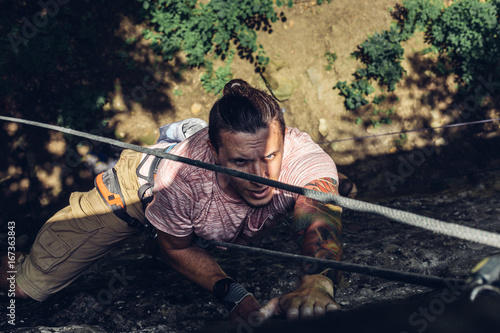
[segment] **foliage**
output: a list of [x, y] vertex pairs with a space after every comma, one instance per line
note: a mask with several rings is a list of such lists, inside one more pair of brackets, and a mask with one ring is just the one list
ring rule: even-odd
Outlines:
[[406, 133], [401, 133], [399, 136], [399, 138], [395, 140], [395, 144], [400, 147], [404, 145], [408, 140], [408, 137]]
[[224, 87], [226, 83], [230, 81], [232, 77], [231, 66], [234, 54], [234, 50], [231, 50], [228, 55], [227, 62], [226, 60], [225, 66], [217, 68], [218, 69], [214, 71], [212, 62], [207, 61], [206, 68], [207, 66], [207, 71], [202, 75], [201, 80], [202, 85], [206, 91], [215, 94], [221, 94]]
[[[188, 66], [207, 66], [203, 87], [208, 87], [210, 91], [214, 91], [213, 87], [217, 86], [220, 82], [207, 83], [211, 78], [217, 79], [217, 75], [214, 76], [211, 54], [227, 58], [233, 43], [238, 47], [239, 55], [255, 62], [256, 66], [264, 67], [269, 63], [269, 59], [263, 47], [257, 43], [256, 29], [271, 30], [271, 24], [279, 20], [272, 0], [244, 0], [238, 1], [212, 0], [205, 4], [194, 0], [137, 0], [142, 3], [144, 16], [148, 19], [152, 28], [144, 30], [144, 37], [152, 42], [150, 47], [166, 61], [172, 60], [178, 51], [185, 52]], [[286, 4], [289, 8], [293, 6], [293, 0], [286, 1], [276, 0], [276, 6], [280, 7]], [[223, 71], [227, 71], [230, 67], [226, 64]], [[318, 1], [319, 5], [325, 1]]]
[[[434, 52], [439, 54], [441, 58], [438, 68], [442, 74], [455, 73], [462, 91], [467, 91], [478, 85], [478, 78], [492, 75], [493, 80], [498, 77], [498, 66], [500, 46], [500, 28], [498, 19], [500, 12], [500, 0], [490, 0], [483, 1], [475, 0], [463, 0], [454, 2], [445, 9], [442, 1], [434, 0], [405, 0], [399, 10], [399, 23], [401, 27], [402, 41], [409, 37], [415, 31], [426, 31], [426, 41], [431, 45], [422, 53]], [[483, 89], [482, 94], [487, 93]], [[447, 67], [442, 64], [451, 65]]]
[[424, 32], [430, 24], [438, 18], [444, 8], [444, 4], [442, 0], [403, 0], [402, 5], [396, 5], [396, 9], [392, 14], [397, 20], [400, 27], [400, 40], [404, 41], [412, 37], [415, 32]]
[[454, 3], [443, 12], [441, 16], [436, 19], [428, 31], [428, 41], [434, 45], [440, 53], [447, 55], [460, 81], [468, 84], [473, 82], [477, 76], [491, 74], [498, 66], [500, 46], [500, 28], [498, 20], [499, 1], [480, 2], [476, 0], [463, 0]]
[[[391, 116], [392, 117], [394, 113], [394, 108], [391, 108], [387, 110], [377, 109], [379, 108], [375, 107], [368, 119], [370, 124], [372, 124], [375, 129], [379, 127], [384, 124], [390, 125], [392, 122]], [[355, 123], [359, 125], [364, 123], [363, 122], [363, 118], [359, 117], [357, 117], [355, 121]]]
[[374, 91], [373, 86], [369, 83], [367, 79], [362, 79], [352, 83], [348, 85], [346, 81], [339, 81], [334, 88], [339, 89], [341, 95], [345, 97], [345, 105], [348, 110], [353, 110], [357, 109], [362, 106], [368, 104], [368, 101], [363, 97], [368, 95]]
[[[401, 43], [411, 37], [416, 31], [425, 32], [426, 41], [430, 46], [421, 53], [435, 52], [439, 54], [440, 59], [436, 67], [443, 75], [455, 73], [461, 92], [474, 92], [469, 96], [478, 106], [491, 87], [476, 89], [487, 79], [491, 82], [499, 82], [500, 28], [499, 20], [500, 10], [500, 0], [459, 0], [445, 8], [441, 0], [404, 0], [401, 5], [396, 5], [396, 10], [392, 13], [398, 24], [381, 33], [376, 33], [359, 46], [353, 54], [366, 65], [355, 72], [356, 81], [349, 85], [345, 82], [338, 82], [334, 88], [341, 89], [340, 94], [346, 98], [346, 108], [352, 110], [368, 104], [365, 96], [356, 89], [357, 83], [363, 80], [376, 80], [387, 87], [388, 91], [393, 91], [405, 72], [401, 65], [404, 52]], [[372, 120], [375, 127], [388, 121]], [[384, 101], [376, 97], [371, 101], [377, 105]], [[359, 118], [355, 121], [360, 124], [363, 120]]]
[[337, 60], [337, 55], [336, 53], [326, 52], [325, 55], [327, 62], [328, 63], [325, 68], [326, 68], [327, 71], [330, 71], [332, 68], [333, 63]]
[[381, 83], [387, 85], [389, 91], [394, 91], [396, 83], [398, 82], [406, 71], [401, 67], [401, 61], [403, 58], [404, 50], [400, 44], [400, 37], [399, 32], [395, 26], [392, 26], [389, 31], [377, 32], [367, 40], [358, 46], [358, 50], [353, 53], [356, 57], [366, 64], [366, 68], [363, 68], [356, 71], [355, 75], [360, 78], [373, 78], [377, 80]]
[[102, 40], [99, 36], [101, 31], [102, 18], [92, 13], [102, 13], [104, 5], [96, 2], [89, 6], [76, 3], [70, 3], [60, 6], [55, 2], [45, 9], [41, 5], [49, 2], [42, 2], [12, 2], [5, 5], [0, 17], [5, 33], [1, 37], [0, 52], [1, 56], [0, 67], [0, 95], [5, 96], [7, 108], [17, 111], [16, 116], [53, 122], [78, 129], [97, 128], [99, 123], [98, 115], [102, 112], [106, 94], [102, 82], [102, 76], [94, 74], [101, 61], [107, 61], [103, 54], [98, 54], [94, 51], [100, 49]]
[[372, 101], [373, 104], [377, 104], [378, 105], [382, 103], [386, 99], [386, 95], [379, 95], [381, 96], [376, 96]]
[[184, 51], [187, 56], [187, 64], [191, 66], [205, 65], [205, 55], [216, 50], [218, 54], [227, 55], [232, 40], [248, 53], [255, 53], [258, 49], [254, 23], [259, 20], [267, 24], [277, 21], [278, 17], [274, 9], [272, 0], [253, 1], [249, 0], [238, 1], [212, 0], [206, 4], [200, 3], [196, 0], [177, 1], [173, 0], [137, 0], [143, 3], [145, 17], [149, 19], [154, 30], [146, 29], [144, 33], [145, 38], [151, 40], [151, 44], [154, 50], [161, 54], [165, 60], [171, 60], [178, 51]]
[[383, 124], [387, 124], [388, 125], [392, 123], [391, 117], [394, 113], [394, 108], [390, 108], [389, 110], [380, 110], [377, 108], [375, 108], [370, 119], [371, 122], [375, 129], [379, 127]]
[[[345, 105], [348, 110], [354, 110], [369, 103], [362, 95], [369, 96], [374, 90], [368, 80], [373, 79], [377, 80], [382, 84], [387, 86], [388, 91], [394, 91], [398, 82], [406, 72], [400, 63], [403, 59], [404, 50], [400, 44], [401, 41], [399, 29], [395, 26], [391, 26], [390, 30], [379, 33], [377, 32], [360, 45], [357, 51], [353, 52], [354, 56], [365, 64], [364, 68], [359, 69], [354, 73], [356, 80], [348, 86], [346, 82], [338, 82], [334, 88], [340, 89], [340, 95], [345, 97]], [[383, 100], [375, 99], [375, 104], [380, 104]], [[370, 89], [362, 89], [369, 86]]]
[[[173, 0], [137, 0], [143, 3], [145, 17], [149, 19], [153, 29], [145, 29], [144, 37], [150, 40], [152, 49], [167, 61], [173, 59], [177, 52], [184, 51], [187, 57], [187, 65], [192, 66], [207, 66], [207, 71], [202, 78], [203, 85], [207, 91], [219, 91], [220, 77], [230, 71], [229, 62], [227, 62], [223, 69], [214, 75], [213, 62], [206, 59], [206, 55], [213, 53], [217, 56], [228, 57], [232, 41], [237, 44], [242, 54], [250, 57], [258, 52], [256, 59], [258, 64], [265, 66], [269, 60], [263, 48], [257, 44], [257, 36], [255, 30], [255, 22], [264, 22], [267, 26], [271, 22], [277, 21], [278, 17], [274, 9], [272, 0], [254, 1], [250, 0], [238, 1], [212, 0], [206, 4], [200, 3], [195, 0], [177, 1]], [[213, 79], [218, 82], [208, 82]]]

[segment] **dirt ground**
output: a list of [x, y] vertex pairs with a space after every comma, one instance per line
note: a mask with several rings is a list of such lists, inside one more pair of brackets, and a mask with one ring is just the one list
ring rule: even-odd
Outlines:
[[[9, 326], [5, 316], [0, 317], [0, 331], [19, 332], [90, 332], [94, 333], [111, 332], [290, 332], [319, 331], [328, 327], [340, 332], [498, 332], [500, 295], [482, 292], [474, 302], [469, 301], [470, 291], [459, 288], [453, 283], [447, 288], [434, 290], [430, 288], [359, 274], [345, 272], [343, 286], [336, 292], [336, 299], [343, 309], [318, 322], [288, 323], [279, 318], [265, 325], [230, 326], [226, 319], [227, 313], [211, 294], [185, 279], [173, 269], [146, 252], [146, 236], [141, 235], [128, 239], [90, 269], [71, 285], [42, 303], [34, 301], [17, 301], [16, 306], [16, 327]], [[380, 216], [345, 210], [343, 215], [344, 227], [344, 261], [402, 271], [458, 279], [466, 279], [475, 265], [483, 258], [498, 253], [498, 249], [432, 233], [428, 231], [394, 222]], [[430, 196], [409, 196], [377, 201], [378, 204], [493, 232], [500, 232], [500, 195], [495, 191], [478, 192], [475, 187], [461, 187], [459, 191], [448, 191]], [[239, 281], [263, 304], [275, 297], [293, 290], [300, 278], [298, 267], [303, 264], [237, 250], [222, 251], [212, 248], [211, 253], [226, 272]], [[251, 245], [296, 254], [298, 249], [289, 226], [289, 219], [285, 219], [271, 232]], [[490, 182], [483, 182], [485, 188], [491, 188]], [[6, 295], [1, 295], [2, 305], [7, 299]]]
[[[456, 102], [456, 87], [452, 76], [442, 76], [436, 69], [437, 57], [418, 53], [425, 48], [422, 34], [406, 42], [404, 67], [408, 73], [380, 107], [396, 109], [392, 124], [374, 128], [368, 124], [373, 110], [371, 105], [355, 112], [346, 110], [337, 90], [331, 89], [339, 81], [352, 80], [352, 73], [362, 65], [350, 55], [369, 35], [389, 28], [391, 21], [389, 10], [399, 1], [379, 0], [334, 0], [331, 4], [315, 5], [315, 1], [297, 1], [293, 9], [283, 8], [286, 21], [273, 24], [272, 32], [259, 31], [259, 40], [272, 60], [265, 76], [275, 83], [274, 92], [287, 99], [281, 102], [287, 124], [305, 131], [331, 155], [340, 170], [356, 182], [359, 198], [438, 218], [499, 232], [499, 202], [500, 122], [457, 128], [410, 133], [404, 142], [397, 142], [399, 135], [337, 142], [332, 141], [349, 138], [443, 125], [475, 119], [459, 116], [465, 107]], [[19, 303], [19, 332], [66, 331], [109, 332], [129, 331], [152, 332], [181, 332], [209, 329], [222, 332], [225, 312], [208, 293], [187, 282], [169, 267], [148, 256], [142, 249], [143, 237], [125, 243], [71, 286], [42, 305], [32, 302]], [[3, 123], [2, 141], [9, 143], [2, 158], [0, 184], [5, 200], [0, 226], [9, 221], [17, 221], [18, 249], [27, 250], [45, 220], [65, 205], [71, 191], [85, 191], [92, 187], [94, 174], [80, 158], [86, 149], [58, 133]], [[200, 82], [201, 69], [182, 69], [182, 54], [171, 64], [162, 63], [148, 50], [146, 41], [141, 38], [142, 29], [123, 17], [114, 35], [123, 41], [135, 35], [137, 41], [126, 50], [143, 67], [133, 76], [117, 74], [104, 111], [111, 130], [103, 134], [128, 142], [146, 145], [155, 143], [160, 125], [190, 117], [207, 119], [210, 108], [217, 97], [204, 92]], [[367, 217], [348, 211], [345, 216], [345, 260], [428, 274], [464, 278], [475, 263], [483, 257], [498, 252], [493, 249], [395, 225], [383, 218]], [[229, 272], [246, 281], [259, 300], [263, 302], [291, 288], [298, 281], [290, 263], [240, 254], [215, 253]], [[338, 299], [345, 311], [336, 320], [344, 320], [363, 305], [384, 301], [385, 305], [398, 304], [413, 295], [424, 295], [424, 307], [435, 297], [428, 289], [378, 279], [346, 274], [351, 286], [339, 291]], [[235, 57], [232, 67], [234, 75], [266, 91], [264, 82], [252, 63]], [[297, 250], [284, 225], [255, 245], [292, 252]], [[134, 280], [107, 303], [97, 298], [117, 272], [134, 276]], [[125, 102], [147, 73], [152, 73], [162, 84], [154, 90], [148, 90], [144, 100]], [[408, 327], [407, 317], [421, 305], [411, 305], [401, 317], [404, 322], [378, 331], [417, 331], [417, 326]], [[500, 118], [495, 97], [477, 110], [483, 118]], [[480, 325], [472, 320], [471, 328], [458, 319], [471, 319], [462, 314], [450, 313], [443, 316], [462, 325], [463, 332], [472, 332]], [[120, 152], [111, 148], [90, 144], [92, 151], [110, 157]], [[338, 58], [328, 72], [325, 52], [335, 52]], [[499, 322], [485, 310], [476, 317]], [[440, 318], [427, 332], [442, 331]], [[2, 316], [0, 330], [9, 329]], [[363, 117], [363, 124], [354, 124], [357, 117]], [[5, 237], [1, 235], [0, 243], [4, 249]], [[498, 310], [498, 299], [493, 297], [493, 303]], [[320, 134], [320, 118], [324, 121]], [[159, 66], [151, 70], [151, 63]]]

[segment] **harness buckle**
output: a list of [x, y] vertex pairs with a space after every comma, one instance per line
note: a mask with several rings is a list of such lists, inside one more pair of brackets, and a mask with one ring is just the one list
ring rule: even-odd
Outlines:
[[[143, 223], [137, 219], [129, 215], [126, 210], [126, 206], [119, 182], [117, 175], [116, 170], [113, 168], [97, 175], [94, 182], [97, 190], [102, 198], [111, 209], [116, 216], [125, 222], [130, 226], [146, 232], [148, 236], [153, 239], [157, 237], [156, 229], [145, 218]], [[143, 205], [144, 210], [151, 201], [152, 197], [145, 197], [146, 191], [150, 189], [153, 185], [157, 169], [160, 162], [161, 158], [155, 156], [150, 168], [147, 176], [141, 175], [139, 171], [145, 162], [151, 155], [147, 155], [139, 165], [136, 171], [137, 177], [147, 180], [147, 183], [141, 186], [138, 191], [138, 195]], [[177, 144], [173, 144], [168, 147], [165, 152], [169, 152]]]
[[495, 292], [500, 294], [500, 288], [494, 285], [500, 285], [500, 254], [499, 254], [488, 257], [485, 258], [475, 266], [472, 270], [473, 275], [467, 280], [468, 285], [472, 290], [470, 296], [471, 302], [482, 292], [487, 290]]

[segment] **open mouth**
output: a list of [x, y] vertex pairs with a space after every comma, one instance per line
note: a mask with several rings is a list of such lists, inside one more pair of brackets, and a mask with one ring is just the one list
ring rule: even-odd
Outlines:
[[250, 195], [255, 199], [261, 199], [266, 197], [271, 189], [270, 187], [266, 187], [266, 188], [258, 190], [249, 190]]

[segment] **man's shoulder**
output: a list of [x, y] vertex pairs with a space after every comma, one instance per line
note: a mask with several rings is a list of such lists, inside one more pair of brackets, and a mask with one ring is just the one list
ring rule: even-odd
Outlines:
[[296, 128], [291, 127], [287, 127], [287, 130], [285, 136], [285, 156], [291, 154], [295, 155], [298, 154], [307, 154], [307, 149], [312, 147], [319, 148], [319, 147], [312, 139], [309, 134], [300, 130]]
[[297, 128], [293, 127], [286, 127], [285, 142], [297, 142], [301, 143], [302, 142], [306, 143], [307, 142], [313, 142], [313, 141], [308, 133], [302, 131]]
[[185, 140], [177, 144], [175, 148], [172, 150], [172, 154], [173, 154], [193, 159], [202, 160], [210, 159], [210, 154], [208, 154], [209, 147], [208, 144], [208, 131], [206, 128], [201, 130]]
[[295, 128], [287, 128], [287, 132], [285, 138], [285, 146], [281, 177], [283, 182], [293, 183], [294, 185], [301, 186], [312, 180], [327, 177], [337, 178], [336, 167], [331, 156], [326, 153], [318, 144], [313, 141], [310, 135]]
[[[208, 133], [206, 129], [202, 129], [202, 130], [183, 141], [176, 144], [176, 145], [170, 152], [171, 154], [190, 159], [209, 163], [213, 163], [213, 157], [209, 149], [207, 141], [208, 139]], [[175, 174], [175, 176], [180, 178], [191, 177], [195, 174], [202, 178], [205, 173], [211, 174], [210, 172], [204, 169], [175, 161], [169, 160], [164, 160], [161, 165], [162, 173], [171, 174]]]

